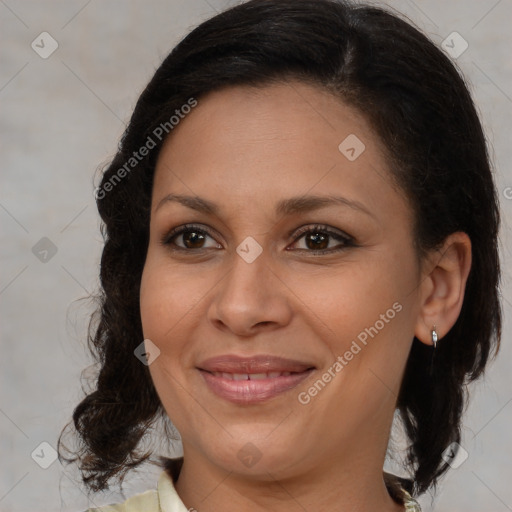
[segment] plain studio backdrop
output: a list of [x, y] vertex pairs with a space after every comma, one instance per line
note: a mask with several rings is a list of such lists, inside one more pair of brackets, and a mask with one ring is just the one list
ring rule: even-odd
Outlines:
[[[80, 373], [90, 362], [85, 346], [86, 327], [92, 304], [76, 300], [97, 289], [99, 260], [102, 243], [93, 191], [98, 182], [97, 167], [111, 158], [140, 92], [167, 53], [191, 28], [236, 2], [220, 0], [67, 0], [0, 0], [1, 47], [0, 89], [2, 186], [0, 194], [1, 244], [0, 303], [1, 308], [0, 469], [0, 511], [81, 511], [90, 506], [121, 501], [123, 496], [113, 492], [87, 498], [80, 487], [77, 472], [53, 459], [57, 437], [81, 396]], [[484, 123], [496, 169], [496, 181], [503, 212], [501, 250], [503, 265], [503, 304], [505, 316], [502, 352], [483, 380], [472, 387], [472, 400], [465, 419], [463, 446], [469, 457], [443, 479], [435, 500], [428, 493], [421, 500], [424, 511], [476, 512], [512, 510], [512, 390], [510, 333], [510, 246], [509, 221], [512, 211], [511, 137], [512, 89], [511, 36], [512, 0], [393, 0], [373, 3], [389, 6], [405, 14], [456, 60], [468, 79]], [[159, 470], [149, 467], [127, 479], [125, 497], [155, 485]]]

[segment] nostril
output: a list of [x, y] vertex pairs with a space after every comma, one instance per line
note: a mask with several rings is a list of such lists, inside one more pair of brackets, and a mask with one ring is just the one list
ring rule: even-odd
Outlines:
[[273, 322], [267, 321], [262, 321], [264, 322], [260, 322], [256, 325], [261, 326], [265, 326], [272, 323]]

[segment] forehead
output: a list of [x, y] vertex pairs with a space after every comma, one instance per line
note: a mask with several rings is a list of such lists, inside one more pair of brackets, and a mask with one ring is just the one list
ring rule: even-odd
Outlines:
[[321, 88], [300, 82], [287, 82], [258, 88], [245, 86], [228, 87], [201, 97], [196, 108], [181, 121], [164, 143], [157, 164], [153, 197], [154, 205], [170, 192], [206, 196], [242, 206], [250, 199], [257, 201], [262, 206], [283, 196], [296, 196], [307, 192], [322, 193], [342, 192], [348, 196], [364, 198], [368, 202], [384, 207], [386, 193], [396, 202], [401, 194], [395, 187], [388, 169], [386, 151], [377, 135], [359, 112]]
[[166, 141], [164, 146], [176, 146], [173, 141], [184, 138], [177, 134], [204, 138], [203, 144], [207, 143], [215, 136], [219, 152], [223, 149], [233, 149], [233, 144], [243, 144], [248, 141], [269, 143], [276, 141], [298, 138], [310, 141], [309, 146], [334, 146], [336, 150], [341, 138], [351, 134], [367, 140], [373, 150], [379, 150], [385, 155], [385, 149], [363, 116], [356, 110], [326, 90], [317, 86], [297, 81], [290, 81], [258, 87], [244, 86], [227, 87], [209, 93], [199, 99], [198, 105], [173, 131]]

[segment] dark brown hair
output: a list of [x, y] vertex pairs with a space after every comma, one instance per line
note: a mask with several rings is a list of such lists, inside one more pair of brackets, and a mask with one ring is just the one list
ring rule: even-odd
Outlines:
[[[501, 329], [498, 244], [499, 210], [483, 130], [465, 81], [447, 56], [410, 23], [381, 8], [335, 0], [252, 0], [227, 10], [201, 24], [182, 40], [162, 63], [140, 97], [113, 160], [104, 171], [97, 199], [105, 243], [101, 263], [98, 321], [90, 323], [90, 344], [101, 367], [94, 387], [74, 410], [73, 423], [79, 444], [71, 458], [61, 454], [62, 460], [77, 460], [85, 483], [93, 490], [105, 489], [112, 478], [122, 479], [128, 470], [150, 457], [150, 452], [139, 449], [141, 440], [163, 411], [147, 368], [133, 354], [143, 338], [139, 307], [139, 289], [148, 243], [150, 204], [155, 163], [164, 138], [155, 137], [155, 129], [164, 125], [172, 135], [169, 119], [191, 100], [223, 87], [241, 84], [259, 87], [293, 78], [312, 83], [331, 92], [363, 114], [387, 147], [393, 176], [415, 208], [414, 241], [420, 258], [430, 249], [439, 247], [448, 235], [459, 230], [468, 234], [472, 243], [472, 265], [459, 318], [437, 347], [432, 375], [428, 373], [432, 348], [414, 339], [397, 403], [410, 443], [407, 460], [413, 477], [410, 489], [416, 494], [427, 491], [448, 468], [441, 455], [450, 443], [460, 441], [460, 426], [466, 398], [466, 384], [481, 375], [493, 351], [498, 351]], [[155, 144], [148, 155], [129, 168], [125, 165], [150, 138]]]

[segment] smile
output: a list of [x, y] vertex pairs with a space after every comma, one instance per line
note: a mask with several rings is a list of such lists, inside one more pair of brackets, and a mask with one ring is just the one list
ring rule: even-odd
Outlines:
[[305, 371], [293, 373], [287, 372], [273, 372], [269, 374], [244, 374], [212, 373], [202, 370], [200, 372], [208, 388], [217, 396], [234, 403], [239, 404], [257, 404], [268, 400], [294, 388], [304, 381], [315, 369], [310, 369]]
[[234, 380], [260, 380], [269, 378], [273, 378], [291, 375], [291, 372], [275, 372], [261, 373], [249, 374], [245, 373], [241, 374], [234, 374], [223, 372], [212, 372], [213, 375], [217, 377], [221, 377]]
[[272, 356], [264, 355], [249, 357], [242, 357], [231, 355], [226, 355], [206, 360], [197, 367], [207, 387], [214, 395], [236, 404], [256, 404], [264, 402], [296, 387], [312, 374], [315, 368], [312, 364]]

